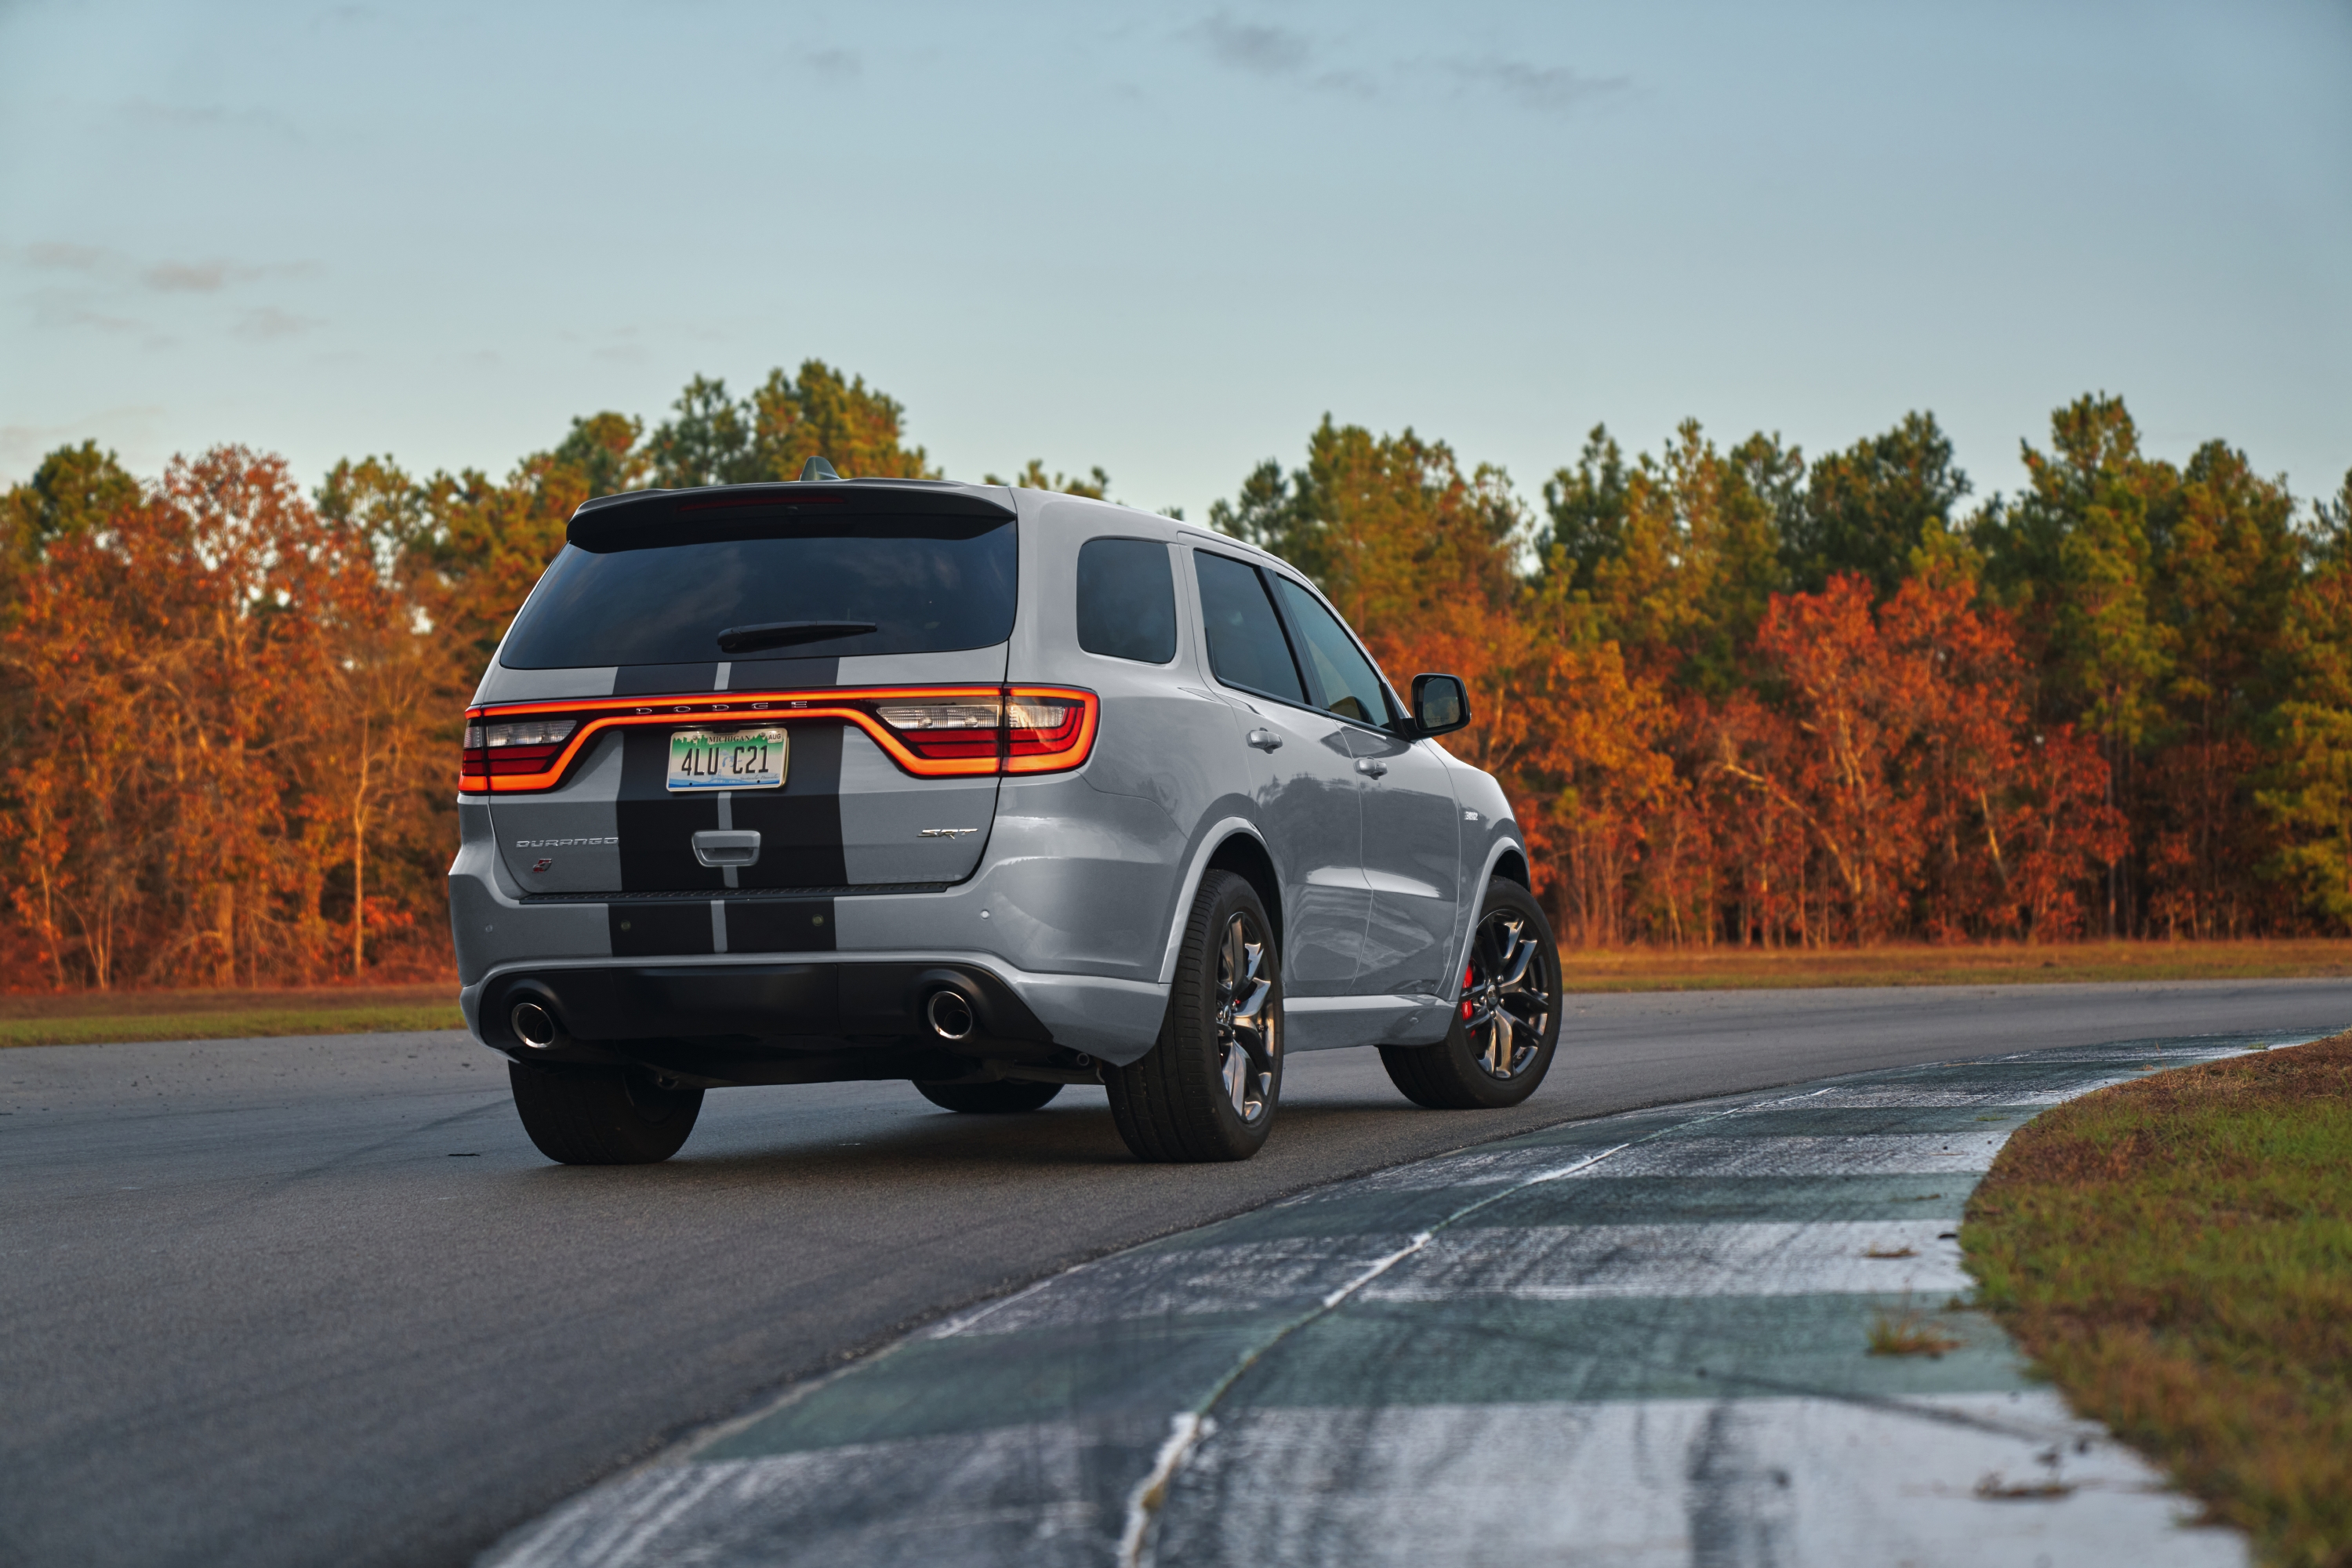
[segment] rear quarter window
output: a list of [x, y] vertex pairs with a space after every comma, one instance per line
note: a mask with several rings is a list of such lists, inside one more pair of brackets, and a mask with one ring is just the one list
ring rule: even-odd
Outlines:
[[1176, 615], [1172, 571], [1168, 545], [1159, 542], [1120, 538], [1097, 538], [1082, 544], [1077, 562], [1076, 620], [1079, 647], [1090, 653], [1154, 664], [1169, 663], [1176, 651]]
[[1306, 698], [1284, 631], [1257, 570], [1243, 562], [1207, 552], [1196, 552], [1194, 558], [1211, 666], [1219, 681], [1304, 706]]

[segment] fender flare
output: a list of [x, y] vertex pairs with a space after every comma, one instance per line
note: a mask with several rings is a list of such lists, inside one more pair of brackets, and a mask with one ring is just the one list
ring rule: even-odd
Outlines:
[[1251, 838], [1266, 853], [1269, 862], [1278, 865], [1257, 826], [1246, 817], [1231, 816], [1217, 820], [1203, 832], [1188, 862], [1163, 950], [1163, 957], [1158, 972], [1158, 984], [1164, 986], [1172, 984], [1184, 931], [1210, 857], [1237, 832]]
[[[1495, 878], [1496, 866], [1507, 854], [1515, 852], [1524, 860], [1531, 859], [1526, 846], [1517, 835], [1514, 823], [1509, 832], [1498, 832], [1495, 842], [1489, 847], [1480, 874], [1475, 883], [1475, 904], [1465, 900], [1466, 913], [1460, 941], [1453, 968], [1447, 972], [1449, 977], [1457, 977], [1465, 972], [1470, 961], [1470, 952], [1482, 910], [1485, 889]], [[1457, 979], [1447, 988], [1458, 994], [1459, 984]]]

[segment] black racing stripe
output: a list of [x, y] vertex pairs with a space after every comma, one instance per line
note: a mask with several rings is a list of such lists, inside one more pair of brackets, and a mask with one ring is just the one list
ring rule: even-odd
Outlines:
[[714, 952], [711, 911], [708, 901], [608, 905], [608, 922], [613, 954], [617, 957], [709, 954]]
[[625, 665], [617, 668], [613, 692], [614, 696], [709, 694], [716, 681], [717, 661], [696, 663], [653, 665]]
[[782, 789], [731, 792], [731, 818], [734, 827], [761, 833], [759, 862], [738, 871], [738, 886], [744, 889], [801, 889], [847, 885], [839, 800], [845, 727], [836, 721], [791, 723], [787, 779]]
[[[615, 809], [623, 890], [632, 891], [721, 890], [725, 887], [723, 870], [702, 866], [692, 852], [692, 834], [719, 827], [718, 803], [707, 794], [675, 795], [667, 788], [670, 730], [663, 726], [644, 726], [625, 730], [624, 770]], [[709, 951], [707, 929], [700, 951]], [[845, 882], [845, 875], [830, 879]]]
[[729, 678], [729, 689], [734, 691], [786, 690], [838, 686], [839, 658], [831, 657], [816, 658], [760, 659], [733, 662]]
[[835, 909], [832, 899], [730, 900], [725, 910], [730, 953], [833, 952], [835, 947]]

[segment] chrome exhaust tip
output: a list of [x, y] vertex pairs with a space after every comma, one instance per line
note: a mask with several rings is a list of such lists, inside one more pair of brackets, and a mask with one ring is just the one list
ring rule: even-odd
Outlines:
[[553, 1046], [558, 1038], [559, 1029], [553, 1016], [538, 1002], [527, 1001], [517, 1004], [511, 1010], [509, 1022], [514, 1033], [527, 1047], [544, 1050]]
[[952, 989], [943, 988], [932, 993], [926, 1005], [925, 1012], [927, 1020], [933, 1032], [942, 1040], [959, 1042], [970, 1037], [974, 1031], [976, 1020], [971, 1003], [960, 993]]

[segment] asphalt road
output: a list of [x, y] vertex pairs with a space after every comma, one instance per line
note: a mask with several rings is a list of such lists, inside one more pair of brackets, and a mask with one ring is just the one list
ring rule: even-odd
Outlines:
[[1126, 1156], [1097, 1090], [1071, 1090], [1039, 1114], [989, 1120], [939, 1112], [901, 1084], [768, 1089], [714, 1093], [684, 1154], [663, 1167], [595, 1170], [549, 1166], [527, 1143], [508, 1105], [499, 1060], [454, 1034], [16, 1049], [0, 1053], [0, 1563], [461, 1563], [504, 1531], [680, 1434], [929, 1317], [1097, 1254], [1356, 1173], [1564, 1120], [1852, 1071], [2012, 1050], [2225, 1031], [2326, 1032], [2352, 1024], [2352, 981], [1597, 995], [1576, 1004], [1550, 1082], [1513, 1113], [1423, 1112], [1396, 1096], [1370, 1052], [1295, 1058], [1275, 1140], [1244, 1166], [1145, 1167]]

